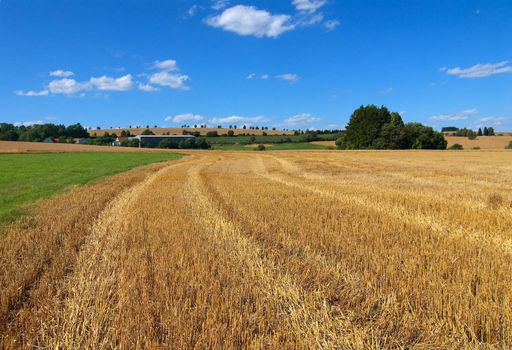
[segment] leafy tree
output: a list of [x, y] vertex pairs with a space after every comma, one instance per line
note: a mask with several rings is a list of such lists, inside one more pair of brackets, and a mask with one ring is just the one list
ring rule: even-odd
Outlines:
[[433, 128], [423, 125], [420, 123], [409, 123], [405, 125], [405, 130], [406, 138], [409, 148], [416, 149], [446, 149], [447, 143], [444, 137], [440, 132], [436, 132]]
[[477, 132], [478, 137], [479, 136], [483, 136], [483, 133], [481, 128], [479, 128]]
[[156, 135], [148, 128], [147, 128], [140, 134], [143, 135]]
[[487, 127], [484, 127], [483, 131], [483, 135], [485, 136], [489, 136], [489, 132]]
[[261, 151], [265, 151], [266, 148], [265, 147], [263, 144], [259, 144], [256, 149], [256, 150]]
[[176, 148], [173, 142], [170, 142], [172, 141], [168, 139], [164, 139], [160, 141], [158, 145], [158, 148], [167, 149], [172, 148]]
[[89, 137], [89, 135], [87, 131], [84, 127], [82, 127], [80, 123], [76, 123], [78, 124], [69, 125], [66, 129], [66, 136], [76, 138], [85, 138]]
[[232, 130], [228, 130], [227, 135], [229, 137], [233, 137], [234, 135], [234, 131]]
[[201, 149], [207, 149], [211, 148], [211, 146], [204, 138], [200, 138], [196, 143], [196, 148]]
[[351, 149], [364, 149], [373, 148], [373, 142], [377, 139], [384, 124], [391, 122], [391, 114], [386, 107], [379, 108], [374, 105], [369, 105], [367, 106], [362, 106], [354, 111], [346, 128], [345, 139], [346, 146]]
[[494, 136], [495, 134], [494, 128], [493, 127], [489, 127], [488, 130], [488, 136]]

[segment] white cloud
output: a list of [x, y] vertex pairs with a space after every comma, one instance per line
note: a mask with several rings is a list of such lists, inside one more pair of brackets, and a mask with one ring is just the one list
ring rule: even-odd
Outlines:
[[168, 60], [159, 61], [155, 61], [153, 64], [153, 68], [165, 71], [173, 71], [178, 70], [177, 62], [176, 61], [171, 59], [166, 59]]
[[500, 126], [506, 124], [507, 120], [507, 118], [494, 116], [488, 116], [480, 119], [476, 121], [476, 127], [493, 126]]
[[448, 75], [453, 75], [458, 76], [462, 78], [478, 78], [487, 77], [493, 75], [512, 72], [512, 66], [508, 65], [510, 61], [502, 61], [497, 63], [477, 64], [471, 67], [462, 69], [458, 67], [454, 68], [448, 69], [446, 71]]
[[79, 92], [85, 90], [89, 90], [91, 87], [89, 83], [80, 83], [73, 79], [63, 78], [65, 79], [54, 80], [49, 83], [48, 87], [49, 91], [53, 94], [62, 94], [71, 95]]
[[253, 73], [249, 74], [246, 78], [246, 79], [250, 80], [254, 79], [256, 75]]
[[212, 9], [216, 10], [220, 10], [224, 8], [229, 4], [229, 0], [215, 0], [212, 5]]
[[327, 3], [327, 1], [325, 0], [293, 0], [292, 3], [295, 7], [297, 11], [304, 12], [314, 12], [316, 11]]
[[90, 80], [90, 84], [94, 87], [99, 90], [106, 91], [126, 91], [131, 89], [133, 85], [131, 73], [116, 79], [111, 77], [104, 76], [100, 77], [92, 77]]
[[27, 126], [25, 127], [36, 125], [42, 124], [44, 122], [41, 120], [34, 120], [36, 121], [32, 121], [18, 122], [14, 123], [15, 126]]
[[252, 35], [258, 37], [277, 37], [287, 31], [294, 29], [295, 25], [290, 23], [290, 15], [274, 15], [264, 10], [259, 10], [252, 6], [238, 5], [225, 10], [219, 15], [207, 19], [206, 23], [212, 27], [221, 28], [226, 31], [230, 31], [243, 36]]
[[470, 116], [478, 113], [478, 111], [475, 107], [471, 109], [463, 110], [463, 111], [455, 113], [446, 114], [434, 115], [429, 117], [428, 119], [432, 121], [451, 121], [466, 120]]
[[138, 83], [138, 89], [142, 91], [151, 92], [159, 91], [160, 89], [149, 84]]
[[313, 117], [312, 115], [307, 113], [303, 113], [303, 114], [296, 115], [292, 117], [288, 118], [283, 121], [283, 125], [284, 124], [291, 127], [300, 127], [298, 126], [306, 127], [318, 121], [320, 121], [320, 118]]
[[55, 116], [47, 116], [45, 117], [44, 118], [44, 119], [50, 121], [59, 119], [59, 117]]
[[299, 80], [299, 76], [297, 74], [285, 73], [287, 74], [278, 75], [275, 77], [281, 80], [288, 81], [294, 83], [292, 82], [296, 82]]
[[269, 79], [269, 75], [268, 74], [265, 74], [261, 75], [260, 79], [263, 80], [268, 80]]
[[322, 13], [301, 13], [300, 15], [296, 17], [295, 21], [295, 25], [304, 27], [313, 25], [323, 21], [324, 17]]
[[170, 121], [174, 122], [179, 123], [187, 121], [201, 121], [205, 118], [203, 116], [190, 113], [185, 113], [187, 114], [183, 114], [177, 115], [173, 117], [169, 116], [164, 119], [166, 121]]
[[337, 20], [329, 20], [325, 22], [324, 25], [326, 27], [327, 31], [331, 31], [333, 30], [340, 25], [340, 22]]
[[159, 85], [169, 87], [174, 89], [189, 90], [189, 87], [185, 85], [186, 81], [191, 80], [187, 75], [177, 74], [173, 74], [163, 71], [151, 75], [149, 81], [150, 83]]
[[231, 117], [215, 118], [209, 119], [209, 122], [213, 124], [236, 124], [240, 125], [244, 124], [247, 125], [257, 123], [269, 122], [271, 120], [270, 119], [262, 116], [252, 117], [230, 116]]
[[51, 72], [50, 71], [49, 75], [52, 76], [64, 78], [66, 78], [70, 77], [74, 75], [74, 73], [70, 71], [58, 70], [56, 70]]
[[15, 92], [17, 96], [28, 96], [32, 97], [37, 96], [48, 96], [49, 94], [48, 90], [44, 89], [46, 90], [36, 91], [27, 91], [25, 92], [20, 90]]

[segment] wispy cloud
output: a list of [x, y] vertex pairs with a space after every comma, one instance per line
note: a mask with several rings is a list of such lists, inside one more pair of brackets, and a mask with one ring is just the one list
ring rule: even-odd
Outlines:
[[512, 72], [512, 66], [508, 65], [510, 61], [502, 61], [497, 63], [477, 64], [471, 67], [467, 68], [460, 68], [458, 67], [449, 69], [445, 69], [441, 68], [441, 70], [445, 70], [448, 75], [458, 76], [461, 78], [480, 78], [487, 77], [493, 75]]
[[65, 78], [66, 78], [70, 77], [74, 75], [74, 73], [70, 71], [58, 70], [56, 70], [49, 73], [50, 76]]
[[395, 91], [393, 87], [389, 87], [387, 88], [386, 88], [382, 90], [379, 91], [380, 94], [389, 94], [394, 92]]
[[475, 108], [471, 108], [473, 109], [469, 109], [454, 113], [444, 114], [434, 115], [429, 117], [428, 119], [432, 121], [453, 121], [464, 120], [468, 119], [471, 115], [474, 115], [478, 113], [478, 110]]
[[216, 10], [220, 10], [224, 8], [229, 5], [229, 0], [214, 0], [212, 5], [212, 9]]
[[486, 117], [480, 118], [480, 119], [476, 121], [475, 125], [478, 127], [490, 126], [497, 127], [507, 124], [508, 120], [508, 119], [504, 117], [494, 116], [488, 116]]
[[287, 73], [285, 74], [277, 75], [276, 78], [281, 80], [286, 81], [293, 83], [297, 82], [300, 79], [298, 75], [297, 74]]
[[337, 20], [329, 20], [325, 22], [324, 25], [327, 30], [328, 31], [332, 31], [340, 25], [340, 22]]
[[206, 19], [206, 23], [211, 26], [218, 28], [244, 36], [269, 37], [275, 38], [287, 31], [294, 29], [295, 25], [291, 23], [289, 15], [273, 14], [265, 10], [260, 10], [253, 6], [238, 5], [225, 10], [220, 14]]
[[327, 1], [325, 0], [293, 0], [292, 3], [295, 7], [297, 11], [306, 12], [315, 12], [327, 3]]
[[40, 96], [48, 96], [49, 94], [48, 90], [44, 89], [46, 90], [36, 91], [27, 91], [25, 92], [21, 90], [16, 91], [15, 94], [18, 96], [27, 96], [31, 97]]
[[192, 17], [193, 16], [195, 15], [199, 8], [200, 7], [196, 4], [193, 5], [188, 9], [187, 14]]
[[307, 127], [312, 125], [312, 124], [321, 120], [320, 118], [317, 118], [308, 113], [305, 113], [297, 115], [291, 117], [284, 120], [283, 123], [284, 124], [290, 127]]
[[181, 114], [174, 116], [169, 116], [164, 119], [166, 121], [171, 121], [177, 123], [179, 123], [189, 121], [201, 121], [205, 118], [204, 117], [200, 115], [189, 113], [185, 113], [187, 114]]
[[210, 124], [229, 124], [244, 125], [248, 125], [258, 123], [263, 123], [268, 122], [271, 120], [270, 119], [263, 116], [252, 117], [234, 116], [228, 116], [230, 117], [214, 118], [209, 119]]
[[25, 127], [36, 125], [43, 124], [43, 121], [41, 120], [33, 120], [35, 121], [31, 121], [17, 122], [13, 124], [16, 126], [27, 126]]

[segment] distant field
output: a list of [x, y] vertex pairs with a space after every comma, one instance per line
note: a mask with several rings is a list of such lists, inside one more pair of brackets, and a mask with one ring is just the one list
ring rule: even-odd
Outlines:
[[71, 152], [75, 153], [86, 152], [102, 152], [111, 153], [115, 152], [126, 153], [172, 153], [178, 150], [142, 148], [124, 147], [101, 146], [89, 145], [68, 144], [52, 143], [32, 142], [0, 141], [0, 154], [5, 153], [62, 153]]
[[512, 139], [512, 136], [482, 136], [478, 137], [474, 140], [471, 140], [466, 137], [461, 137], [449, 136], [445, 137], [448, 142], [448, 147], [452, 145], [457, 143], [462, 145], [466, 149], [471, 149], [474, 147], [479, 147], [483, 150], [503, 150], [509, 143]]
[[[329, 149], [329, 147], [312, 143], [302, 142], [293, 142], [291, 143], [286, 143], [264, 144], [264, 145], [268, 151], [279, 150], [303, 150], [307, 149], [314, 150]], [[251, 150], [256, 149], [259, 143], [247, 145], [228, 145], [216, 144], [212, 145], [212, 149], [217, 150]]]
[[178, 159], [182, 156], [174, 153], [54, 153], [50, 154], [0, 154], [0, 224], [25, 211], [25, 205], [71, 187], [84, 184], [103, 176], [125, 171], [134, 167], [156, 162]]
[[[192, 132], [199, 131], [203, 135], [210, 131], [217, 131], [219, 135], [226, 134], [229, 130], [233, 130], [235, 135], [247, 133], [251, 134], [260, 135], [264, 132], [269, 135], [280, 135], [284, 134], [289, 135], [293, 135], [293, 131], [275, 130], [253, 130], [245, 129], [213, 128], [148, 128], [156, 134], [170, 133], [173, 134], [181, 135], [184, 130]], [[107, 132], [110, 134], [115, 133], [119, 135], [122, 130], [129, 130], [133, 134], [137, 135], [142, 133], [147, 128], [116, 128], [112, 129], [90, 130], [88, 131], [91, 136], [95, 135], [100, 136]]]

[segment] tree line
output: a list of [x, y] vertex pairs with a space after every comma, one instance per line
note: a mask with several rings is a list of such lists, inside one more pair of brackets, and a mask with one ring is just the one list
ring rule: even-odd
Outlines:
[[345, 132], [336, 141], [337, 148], [342, 149], [446, 149], [447, 143], [442, 133], [420, 123], [404, 123], [399, 113], [395, 112], [390, 112], [385, 106], [379, 107], [372, 105], [362, 106], [354, 111], [351, 116]]
[[59, 139], [59, 142], [72, 142], [74, 138], [89, 138], [89, 135], [87, 131], [80, 123], [69, 125], [67, 127], [61, 124], [52, 124], [52, 123], [32, 125], [31, 126], [17, 125], [6, 123], [0, 123], [0, 140], [9, 141], [23, 141], [38, 142], [43, 141], [48, 138], [55, 138]]

